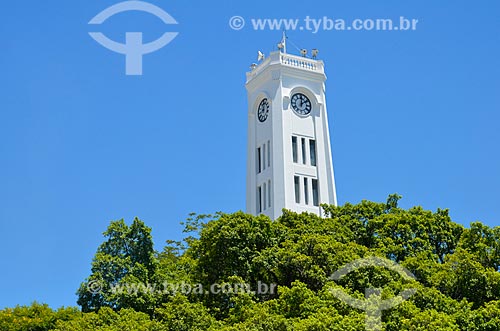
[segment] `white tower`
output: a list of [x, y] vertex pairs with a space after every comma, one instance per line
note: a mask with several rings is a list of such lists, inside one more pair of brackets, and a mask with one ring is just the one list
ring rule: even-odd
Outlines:
[[[322, 61], [305, 57], [306, 51], [301, 52], [303, 56], [297, 56], [286, 53], [286, 49], [281, 43], [281, 51], [273, 52], [258, 65], [252, 65], [252, 70], [246, 74], [246, 86], [248, 97], [248, 130], [247, 187], [246, 208], [248, 213], [256, 215], [261, 214], [267, 215], [272, 219], [278, 218], [282, 213], [283, 208], [298, 212], [311, 212], [320, 215], [320, 203], [337, 204], [325, 98], [325, 80], [324, 65]], [[259, 60], [264, 57], [259, 52]]]

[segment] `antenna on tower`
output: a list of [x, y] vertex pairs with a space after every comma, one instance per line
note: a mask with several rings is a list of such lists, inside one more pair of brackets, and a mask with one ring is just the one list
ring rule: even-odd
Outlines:
[[286, 34], [286, 30], [283, 30], [283, 35], [282, 39], [280, 43], [278, 43], [278, 49], [284, 53], [286, 53], [286, 41], [287, 37]]

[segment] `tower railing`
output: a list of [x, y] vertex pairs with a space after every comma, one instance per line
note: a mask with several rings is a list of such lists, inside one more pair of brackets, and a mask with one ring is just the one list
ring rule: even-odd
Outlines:
[[277, 51], [271, 53], [269, 57], [265, 58], [261, 63], [256, 66], [249, 72], [247, 72], [247, 82], [262, 72], [266, 68], [271, 65], [280, 64], [286, 66], [297, 68], [303, 70], [310, 71], [322, 74], [324, 73], [324, 65], [321, 60], [311, 59], [304, 57], [294, 55], [281, 52]]
[[313, 59], [309, 59], [304, 57], [299, 57], [294, 55], [286, 54], [282, 54], [284, 53], [280, 54], [280, 59], [282, 64], [294, 67], [297, 67], [313, 71], [318, 71], [322, 72], [323, 71], [323, 67], [322, 62]]

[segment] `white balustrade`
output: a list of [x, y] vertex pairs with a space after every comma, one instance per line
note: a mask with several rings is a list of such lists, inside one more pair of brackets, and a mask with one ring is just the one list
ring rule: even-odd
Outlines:
[[281, 63], [289, 66], [303, 68], [308, 70], [317, 71], [322, 71], [322, 66], [320, 62], [302, 57], [295, 56], [286, 54], [281, 54]]

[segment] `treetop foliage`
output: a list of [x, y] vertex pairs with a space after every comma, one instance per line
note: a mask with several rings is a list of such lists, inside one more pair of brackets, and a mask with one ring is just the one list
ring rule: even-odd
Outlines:
[[[394, 298], [408, 288], [416, 289], [415, 294], [395, 307], [382, 312], [382, 330], [456, 330], [487, 331], [500, 330], [500, 227], [491, 228], [479, 222], [474, 222], [467, 228], [452, 221], [447, 210], [427, 211], [420, 207], [403, 209], [398, 206], [399, 195], [390, 195], [386, 203], [363, 201], [357, 205], [332, 206], [323, 204], [324, 217], [306, 213], [300, 214], [285, 210], [280, 218], [274, 221], [263, 215], [254, 216], [239, 212], [231, 214], [199, 215], [192, 214], [185, 224], [187, 238], [182, 242], [168, 241], [162, 251], [154, 251], [150, 228], [137, 218], [129, 226], [122, 220], [112, 222], [104, 234], [105, 240], [98, 248], [91, 266], [91, 273], [77, 291], [79, 308], [51, 309], [47, 306], [35, 303], [28, 307], [8, 308], [0, 311], [0, 330], [53, 330], [62, 331], [85, 330], [121, 331], [126, 330], [315, 330], [365, 330], [366, 313], [349, 305], [335, 295], [337, 289], [358, 300], [366, 300], [366, 289], [380, 289], [377, 295], [384, 299]], [[391, 260], [409, 270], [417, 279], [406, 279], [392, 269], [376, 265], [359, 268], [336, 280], [331, 277], [335, 272], [351, 262], [371, 256]], [[227, 290], [216, 292], [207, 291], [214, 283]], [[246, 284], [251, 291], [233, 290], [237, 284]], [[183, 287], [192, 291], [179, 291]]]

